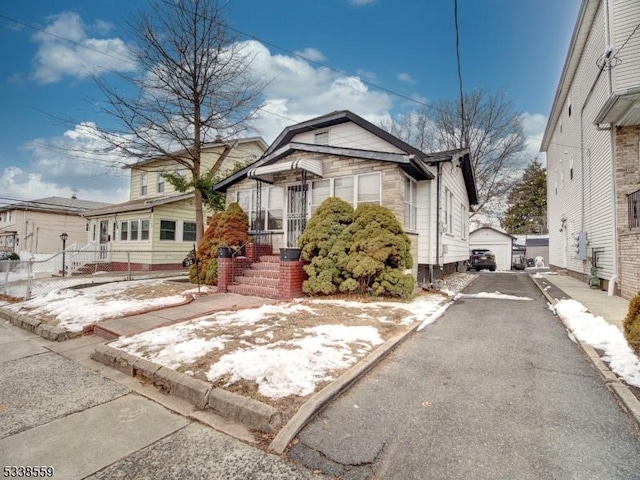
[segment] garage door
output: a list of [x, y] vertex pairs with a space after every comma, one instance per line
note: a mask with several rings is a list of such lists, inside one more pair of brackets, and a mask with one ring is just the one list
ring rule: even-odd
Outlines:
[[500, 243], [477, 243], [475, 241], [471, 247], [473, 250], [474, 248], [489, 249], [495, 254], [496, 260], [497, 270], [511, 270], [511, 253], [510, 244]]

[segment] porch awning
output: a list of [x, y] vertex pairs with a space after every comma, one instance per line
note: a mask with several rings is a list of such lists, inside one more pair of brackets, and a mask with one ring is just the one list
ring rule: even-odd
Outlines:
[[265, 181], [273, 184], [273, 179], [274, 175], [287, 172], [302, 170], [315, 175], [319, 177], [323, 177], [323, 168], [322, 161], [318, 159], [299, 159], [256, 167], [248, 170], [247, 177]]
[[607, 124], [613, 124], [616, 126], [640, 125], [640, 88], [635, 88], [622, 92], [614, 92], [601, 109], [594, 121], [594, 125]]

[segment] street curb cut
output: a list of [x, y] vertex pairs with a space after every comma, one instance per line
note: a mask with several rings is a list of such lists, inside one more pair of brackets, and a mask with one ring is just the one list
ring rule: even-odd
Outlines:
[[43, 338], [48, 340], [60, 342], [81, 336], [83, 332], [72, 332], [68, 331], [62, 327], [48, 325], [41, 322], [28, 316], [18, 314], [3, 308], [0, 308], [0, 317], [23, 329], [31, 332]]
[[[626, 385], [620, 381], [617, 377], [602, 360], [600, 356], [592, 346], [574, 337], [576, 343], [579, 345], [587, 357], [601, 376], [606, 386], [616, 397], [619, 403], [623, 408], [635, 422], [640, 429], [640, 402]], [[531, 279], [552, 306], [559, 301], [549, 295], [532, 275]], [[561, 317], [556, 314], [556, 316], [563, 324], [570, 333], [571, 330]], [[571, 296], [567, 295], [568, 299]]]
[[[421, 323], [416, 322], [409, 330], [390, 339], [377, 348], [331, 383], [311, 397], [291, 418], [270, 443], [268, 450], [278, 454], [283, 454], [290, 443], [308, 422], [334, 399], [347, 390], [389, 354], [393, 350], [401, 344], [420, 327]], [[461, 287], [461, 292], [479, 277], [473, 276]], [[450, 301], [449, 297], [440, 301], [440, 305]]]
[[210, 410], [223, 417], [237, 422], [251, 429], [266, 433], [274, 433], [281, 426], [283, 419], [282, 413], [278, 409], [253, 399], [249, 398], [215, 387], [208, 383], [109, 346], [105, 344], [97, 346], [90, 356], [94, 360], [113, 368], [132, 377], [141, 377], [149, 381], [158, 388], [168, 394], [180, 398], [189, 402], [197, 408]]

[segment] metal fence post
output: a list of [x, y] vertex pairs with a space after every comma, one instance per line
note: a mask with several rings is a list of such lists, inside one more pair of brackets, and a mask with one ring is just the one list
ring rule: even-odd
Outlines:
[[33, 271], [33, 266], [34, 260], [35, 259], [31, 258], [28, 263], [28, 273], [27, 288], [25, 296], [25, 300], [29, 300], [31, 296], [32, 283]]
[[131, 268], [130, 253], [131, 252], [127, 251], [127, 256], [128, 274], [128, 280], [131, 281], [132, 279]]

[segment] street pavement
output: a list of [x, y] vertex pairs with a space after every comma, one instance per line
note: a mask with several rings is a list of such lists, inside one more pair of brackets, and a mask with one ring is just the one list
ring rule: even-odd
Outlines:
[[637, 427], [621, 409], [601, 378], [549, 308], [546, 300], [527, 274], [519, 273], [482, 274], [464, 293], [498, 292], [532, 299], [510, 300], [464, 296], [455, 302], [437, 322], [416, 333], [306, 426], [299, 434], [288, 454], [290, 458], [312, 469], [317, 469], [340, 478], [430, 479], [636, 479], [640, 477], [640, 443]]
[[[4, 467], [46, 466], [55, 468], [55, 479], [103, 478], [204, 479], [314, 479], [311, 473], [290, 463], [284, 458], [266, 453], [254, 446], [226, 435], [207, 426], [208, 422], [220, 422], [181, 404], [179, 400], [164, 396], [151, 386], [138, 385], [138, 381], [117, 372], [106, 372], [107, 368], [89, 359], [88, 354], [102, 339], [95, 337], [84, 337], [61, 343], [49, 342], [3, 321], [0, 325], [0, 478], [12, 478], [21, 472]], [[237, 426], [221, 425], [240, 437]], [[146, 397], [156, 397], [156, 402]]]

